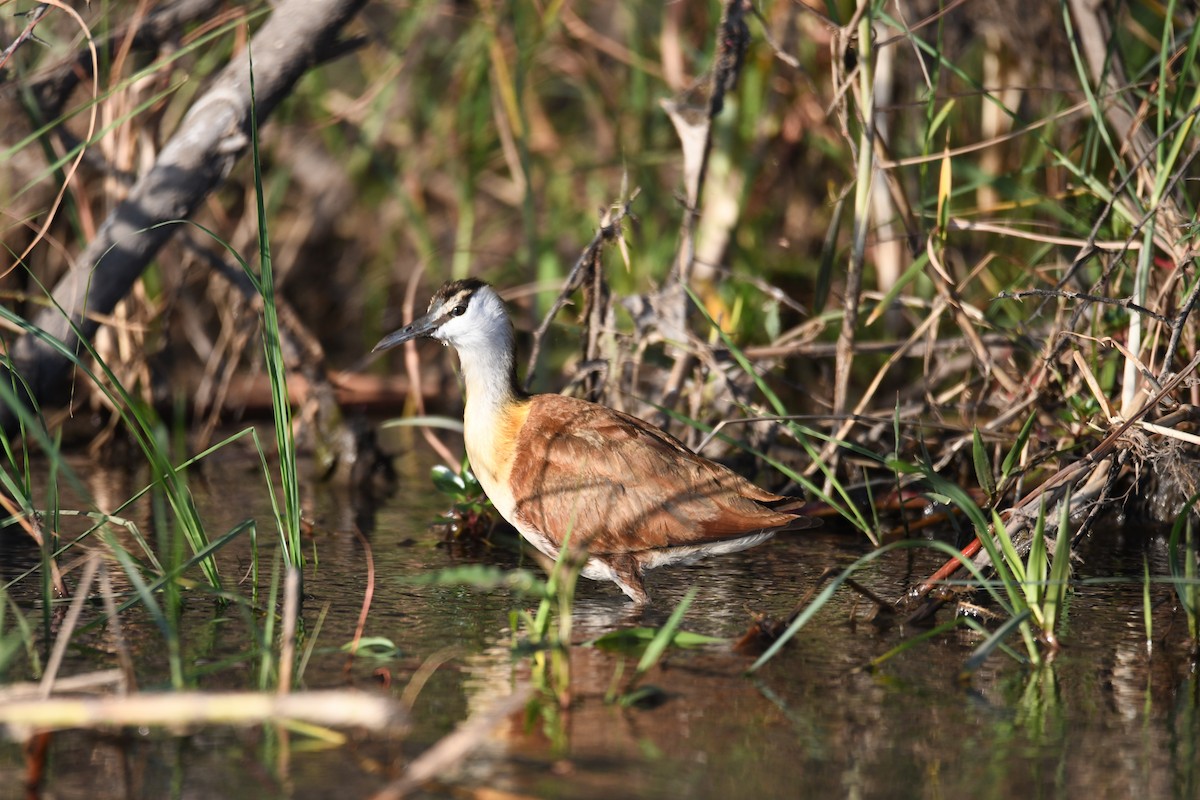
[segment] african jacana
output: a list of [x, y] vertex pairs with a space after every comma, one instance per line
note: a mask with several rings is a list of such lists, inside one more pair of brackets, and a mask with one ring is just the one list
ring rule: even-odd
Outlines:
[[590, 579], [613, 581], [638, 604], [648, 601], [642, 577], [647, 569], [738, 551], [761, 543], [778, 531], [814, 527], [817, 521], [799, 514], [800, 500], [765, 491], [725, 467], [691, 452], [677, 439], [643, 420], [601, 405], [558, 394], [527, 395], [516, 382], [514, 329], [502, 301], [488, 284], [472, 279], [448, 282], [433, 296], [426, 315], [381, 340], [373, 350], [380, 351], [420, 337], [436, 339], [458, 350], [466, 395], [464, 422], [465, 446], [474, 474], [499, 513], [536, 549], [555, 559], [568, 536], [571, 549], [586, 549], [587, 559], [581, 574]]

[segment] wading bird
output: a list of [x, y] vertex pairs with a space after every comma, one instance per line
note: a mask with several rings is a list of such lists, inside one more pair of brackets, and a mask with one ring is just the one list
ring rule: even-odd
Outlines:
[[536, 549], [555, 559], [564, 545], [588, 556], [581, 575], [594, 580], [612, 580], [637, 604], [649, 601], [642, 578], [647, 569], [738, 551], [761, 543], [778, 531], [814, 527], [818, 522], [799, 513], [800, 500], [765, 491], [725, 467], [689, 451], [679, 440], [643, 420], [598, 404], [558, 394], [526, 394], [516, 382], [514, 329], [502, 300], [488, 284], [470, 279], [448, 282], [433, 296], [426, 315], [380, 340], [373, 351], [381, 351], [418, 338], [432, 338], [457, 349], [466, 395], [464, 419], [465, 446], [474, 474], [499, 513]]

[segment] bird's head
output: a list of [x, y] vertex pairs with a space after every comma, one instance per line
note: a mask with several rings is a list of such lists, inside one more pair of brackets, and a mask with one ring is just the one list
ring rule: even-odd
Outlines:
[[466, 279], [445, 283], [432, 297], [426, 314], [408, 325], [386, 336], [373, 348], [373, 352], [389, 349], [405, 342], [420, 338], [431, 338], [453, 346], [461, 353], [466, 352], [482, 354], [511, 347], [513, 337], [511, 324], [502, 300], [489, 285], [476, 279]]

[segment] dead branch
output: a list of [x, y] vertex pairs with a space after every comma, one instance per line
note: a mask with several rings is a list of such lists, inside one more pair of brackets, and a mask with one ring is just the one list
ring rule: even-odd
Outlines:
[[[136, 51], [154, 51], [171, 38], [179, 35], [182, 28], [191, 22], [211, 15], [220, 4], [219, 0], [179, 0], [148, 12], [144, 16], [114, 30], [106, 37], [96, 41], [97, 52], [103, 62], [107, 62], [115, 50], [127, 42], [130, 49]], [[47, 119], [57, 118], [74, 89], [92, 77], [92, 59], [85, 50], [75, 56], [33, 77], [28, 88], [37, 102], [37, 110]], [[5, 59], [0, 58], [0, 67]]]
[[[34, 33], [34, 29], [49, 10], [50, 4], [42, 2], [26, 13], [27, 21], [25, 27], [18, 35], [0, 54], [0, 71], [2, 71], [18, 48], [27, 41], [39, 41]], [[0, 72], [0, 79], [4, 78], [2, 72]]]
[[[188, 217], [225, 178], [250, 144], [251, 108], [249, 54], [243, 54], [222, 71], [208, 91], [193, 105], [151, 170], [136, 183], [127, 199], [116, 208], [53, 292], [51, 306], [36, 316], [30, 329], [16, 341], [12, 351], [13, 368], [27, 383], [34, 400], [42, 404], [59, 404], [67, 398], [73, 360], [54, 346], [54, 339], [64, 343], [68, 351], [81, 352], [80, 337], [90, 340], [99, 326], [92, 315], [109, 313], [126, 294], [175, 229], [168, 222]], [[253, 38], [256, 119], [264, 120], [306, 71], [342, 49], [337, 37], [366, 0], [290, 0], [283, 2]], [[18, 417], [8, 406], [0, 406], [0, 424], [8, 431]]]
[[[600, 266], [600, 257], [606, 243], [622, 240], [624, 219], [631, 216], [629, 209], [637, 194], [636, 189], [631, 197], [613, 205], [605, 211], [595, 234], [572, 267], [557, 298], [534, 333], [532, 346], [527, 368], [524, 388], [528, 392], [531, 388], [542, 346], [550, 325], [569, 300], [571, 294], [586, 284], [591, 284], [603, 271]], [[585, 349], [585, 359], [589, 356]]]
[[1117, 306], [1141, 315], [1150, 317], [1166, 324], [1171, 324], [1172, 320], [1139, 304], [1134, 302], [1132, 298], [1115, 298], [1099, 295], [1054, 289], [1034, 289], [1011, 292], [1001, 292], [996, 298], [1002, 300], [1006, 299], [1019, 300], [1029, 297], [1057, 298]]

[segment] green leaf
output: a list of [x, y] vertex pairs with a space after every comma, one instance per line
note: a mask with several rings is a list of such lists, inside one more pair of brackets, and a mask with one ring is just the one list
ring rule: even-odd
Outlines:
[[636, 674], [640, 675], [655, 665], [674, 638], [683, 617], [698, 591], [698, 586], [692, 586], [655, 637], [649, 643], [636, 668]]
[[1027, 418], [1013, 446], [1006, 455], [1002, 463], [1001, 472], [1001, 482], [1006, 481], [1016, 465], [1017, 461], [1029, 438], [1037, 413], [1035, 409]]
[[409, 576], [406, 580], [409, 584], [432, 586], [468, 586], [478, 589], [494, 589], [505, 588], [523, 594], [541, 597], [546, 595], [547, 583], [528, 570], [505, 570], [495, 566], [476, 564], [445, 569], [419, 575]]
[[929, 125], [927, 135], [931, 137], [945, 122], [956, 104], [956, 100], [952, 98], [946, 102], [933, 118]]
[[484, 494], [484, 490], [473, 473], [469, 468], [464, 468], [459, 476], [463, 484], [464, 490], [468, 496], [478, 496]]
[[444, 465], [438, 464], [431, 469], [431, 479], [436, 489], [441, 493], [457, 497], [462, 496], [465, 492], [465, 483], [460, 475]]
[[1026, 599], [1033, 612], [1034, 619], [1043, 629], [1048, 631], [1046, 615], [1047, 605], [1052, 602], [1047, 581], [1047, 574], [1048, 555], [1045, 537], [1045, 495], [1043, 499], [1030, 543], [1030, 549], [1027, 556], [1026, 575]]
[[981, 488], [989, 499], [995, 497], [996, 485], [994, 481], [990, 459], [978, 427], [974, 427], [973, 432], [973, 448], [972, 452], [975, 471]]
[[398, 657], [401, 653], [400, 649], [393, 641], [386, 637], [375, 636], [360, 638], [357, 643], [353, 641], [345, 643], [339, 648], [342, 652], [353, 653], [357, 656], [376, 659], [386, 659]]
[[[628, 653], [640, 653], [660, 633], [656, 628], [640, 627], [612, 631], [587, 642], [583, 645], [608, 651]], [[680, 630], [676, 632], [670, 643], [671, 646], [686, 648], [725, 643], [727, 639]]]
[[1013, 587], [1023, 597], [1028, 588], [1025, 564], [1019, 556], [1012, 538], [998, 513], [993, 510], [992, 515], [995, 539], [999, 544], [1004, 559], [993, 564], [993, 568], [997, 569], [997, 574], [1003, 577], [1002, 566], [1006, 566], [1019, 586]]

